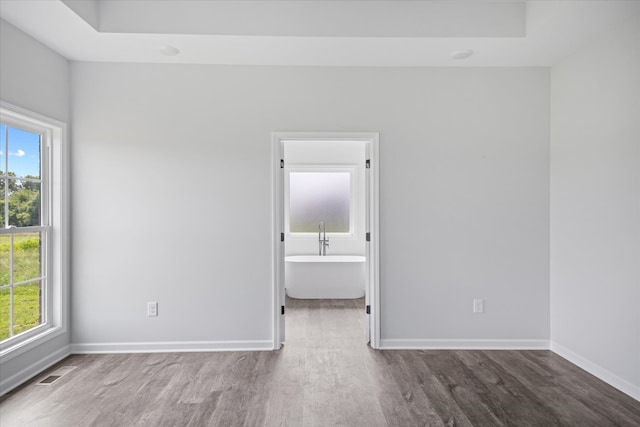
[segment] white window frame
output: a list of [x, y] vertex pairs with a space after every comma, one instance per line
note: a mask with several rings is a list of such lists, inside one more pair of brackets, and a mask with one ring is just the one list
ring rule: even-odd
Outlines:
[[298, 172], [344, 172], [350, 174], [350, 181], [349, 232], [327, 232], [326, 234], [339, 240], [355, 240], [358, 233], [356, 217], [358, 211], [357, 200], [357, 189], [358, 165], [342, 165], [338, 166], [334, 165], [299, 165], [285, 166], [285, 188], [284, 195], [286, 208], [284, 211], [284, 223], [286, 235], [292, 239], [296, 239], [304, 240], [312, 238], [317, 239], [318, 232], [291, 232], [289, 219], [290, 211], [290, 174]]
[[[30, 111], [0, 100], [0, 121], [6, 125], [42, 135], [41, 146], [41, 191], [42, 205], [40, 226], [19, 228], [17, 232], [41, 231], [43, 235], [43, 246], [46, 252], [43, 257], [41, 276], [46, 278], [43, 282], [43, 305], [42, 310], [43, 322], [38, 326], [7, 339], [0, 344], [0, 364], [5, 362], [67, 332], [68, 326], [68, 239], [69, 232], [68, 221], [68, 170], [66, 166], [68, 159], [67, 130], [65, 123]], [[17, 230], [4, 228], [4, 224], [0, 224], [0, 234], [14, 234]]]

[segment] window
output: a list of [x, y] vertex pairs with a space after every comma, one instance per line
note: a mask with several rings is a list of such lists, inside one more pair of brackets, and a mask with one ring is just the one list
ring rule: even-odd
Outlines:
[[17, 345], [37, 341], [38, 337], [63, 330], [62, 309], [63, 280], [66, 270], [63, 266], [66, 228], [63, 231], [62, 180], [61, 162], [64, 140], [64, 124], [15, 107], [3, 102], [0, 106], [0, 355], [2, 361]]
[[3, 232], [0, 236], [0, 341], [5, 340], [42, 324], [44, 316], [42, 298], [47, 279], [46, 267], [46, 239], [49, 228], [45, 221], [41, 221], [42, 203], [41, 165], [47, 161], [43, 158], [42, 143], [42, 134], [36, 133], [13, 127], [4, 123], [0, 123], [0, 197], [1, 203], [0, 216]]
[[289, 233], [317, 233], [320, 221], [325, 224], [326, 232], [331, 233], [353, 234], [354, 220], [354, 176], [355, 168], [315, 167], [296, 167], [289, 170], [287, 176], [287, 194], [288, 204], [287, 221]]

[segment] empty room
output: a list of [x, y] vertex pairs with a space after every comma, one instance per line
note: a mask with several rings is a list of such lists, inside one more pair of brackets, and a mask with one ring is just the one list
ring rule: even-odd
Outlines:
[[0, 0], [0, 426], [640, 426], [640, 1], [274, 0]]

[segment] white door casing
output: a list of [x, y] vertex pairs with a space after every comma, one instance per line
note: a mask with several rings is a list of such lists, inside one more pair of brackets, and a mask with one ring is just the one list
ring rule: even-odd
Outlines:
[[331, 141], [349, 142], [354, 141], [365, 142], [368, 163], [369, 167], [365, 170], [366, 180], [366, 233], [370, 236], [366, 246], [367, 282], [365, 292], [366, 305], [370, 307], [368, 317], [365, 322], [366, 326], [366, 338], [372, 348], [379, 348], [380, 338], [379, 245], [379, 193], [378, 152], [379, 134], [375, 132], [272, 132], [272, 154], [271, 158], [272, 172], [272, 268], [273, 324], [273, 349], [279, 349], [284, 341], [285, 335], [284, 308], [285, 304], [284, 261], [284, 157], [284, 142], [288, 140]]

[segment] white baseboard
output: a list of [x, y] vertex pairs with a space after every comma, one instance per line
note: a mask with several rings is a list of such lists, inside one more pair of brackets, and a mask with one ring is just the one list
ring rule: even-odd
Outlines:
[[550, 347], [551, 351], [555, 353], [600, 379], [605, 382], [635, 399], [640, 401], [640, 387], [629, 382], [597, 364], [567, 348], [551, 340]]
[[206, 342], [202, 341], [188, 342], [149, 342], [127, 343], [77, 343], [71, 345], [71, 354], [77, 354], [108, 353], [153, 353], [176, 352], [208, 352], [231, 351], [256, 351], [273, 350], [273, 340], [265, 340], [263, 341], [216, 341]]
[[45, 370], [71, 354], [70, 346], [68, 345], [16, 373], [7, 378], [0, 378], [0, 396], [5, 394], [36, 376]]
[[438, 349], [447, 350], [549, 350], [549, 340], [520, 340], [522, 339], [509, 340], [495, 339], [497, 340], [477, 339], [458, 340], [446, 339], [382, 339], [380, 349], [385, 350], [400, 349], [423, 350], [434, 350]]

